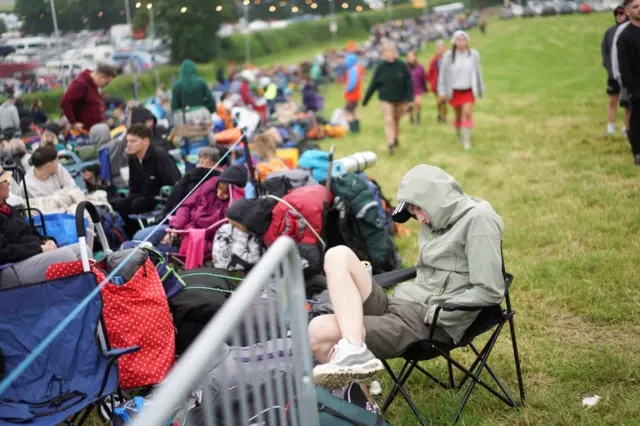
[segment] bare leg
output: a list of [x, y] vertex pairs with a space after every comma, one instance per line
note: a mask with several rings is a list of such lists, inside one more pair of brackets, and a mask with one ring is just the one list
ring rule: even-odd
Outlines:
[[398, 141], [400, 129], [400, 122], [403, 115], [406, 107], [406, 103], [399, 103], [394, 105], [393, 125], [394, 135], [394, 141], [395, 145], [398, 145], [397, 141]]
[[471, 103], [465, 103], [462, 107], [462, 123], [461, 121], [463, 136], [463, 145], [465, 150], [471, 149], [471, 134], [473, 126], [472, 116], [473, 104]]
[[623, 120], [624, 124], [626, 130], [628, 130], [630, 125], [630, 116], [631, 116], [629, 108], [624, 108], [624, 116]]
[[609, 95], [608, 114], [607, 119], [608, 117], [608, 127], [607, 132], [611, 131], [610, 127], [614, 127], [617, 120], [617, 116], [619, 99], [619, 95]]
[[393, 146], [394, 142], [394, 117], [393, 104], [385, 101], [381, 101], [381, 106], [383, 115], [385, 135], [387, 140], [387, 143], [389, 147]]
[[454, 112], [455, 116], [454, 125], [456, 132], [459, 144], [462, 145], [463, 141], [462, 126], [462, 107], [454, 107]]
[[369, 274], [353, 251], [343, 245], [330, 249], [325, 256], [325, 270], [328, 290], [335, 314], [316, 317], [309, 323], [309, 332], [311, 347], [315, 357], [321, 364], [314, 368], [314, 377], [319, 385], [332, 389], [338, 389], [350, 382], [366, 380], [383, 368], [381, 362], [374, 357], [364, 344], [365, 336], [363, 312], [363, 304], [372, 292], [372, 280]]

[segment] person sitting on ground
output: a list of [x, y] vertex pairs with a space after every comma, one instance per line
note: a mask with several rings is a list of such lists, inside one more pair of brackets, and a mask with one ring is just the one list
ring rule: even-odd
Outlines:
[[[428, 338], [436, 307], [446, 302], [461, 306], [486, 306], [500, 303], [504, 297], [505, 285], [502, 273], [501, 243], [503, 232], [503, 221], [488, 202], [465, 194], [456, 180], [440, 168], [422, 164], [413, 168], [403, 177], [398, 190], [398, 206], [392, 215], [395, 222], [404, 223], [412, 217], [420, 223], [420, 230], [416, 281], [399, 285], [389, 297], [372, 278], [354, 252], [342, 245], [327, 251], [324, 262], [328, 289], [335, 314], [316, 317], [309, 323], [309, 333], [313, 353], [320, 364], [314, 368], [313, 375], [317, 384], [330, 389], [338, 389], [352, 381], [365, 381], [384, 368], [380, 360], [400, 357], [412, 344]], [[440, 311], [435, 331], [434, 339], [449, 343], [460, 341], [466, 330], [477, 317], [479, 311]]]
[[95, 147], [97, 153], [109, 143], [111, 139], [110, 134], [110, 130], [108, 124], [104, 123], [99, 123], [91, 127], [90, 132], [90, 140]]
[[[19, 212], [6, 203], [10, 195], [10, 187], [13, 173], [3, 170], [0, 166], [0, 264], [15, 263], [10, 267], [0, 272], [0, 288], [7, 288], [37, 283], [45, 280], [45, 273], [50, 264], [75, 261], [80, 258], [80, 248], [79, 243], [59, 249], [54, 241], [42, 238], [35, 229], [28, 224]], [[91, 257], [92, 234], [88, 233], [88, 253]]]
[[126, 136], [129, 171], [129, 184], [130, 194], [116, 205], [116, 209], [125, 222], [126, 230], [129, 236], [133, 236], [138, 229], [137, 222], [128, 217], [132, 214], [146, 213], [154, 210], [157, 203], [155, 197], [159, 195], [162, 186], [174, 186], [181, 176], [174, 159], [169, 155], [167, 151], [151, 144], [152, 132], [146, 125], [139, 123], [131, 126], [128, 130]]
[[42, 126], [49, 122], [49, 118], [42, 106], [42, 100], [34, 100], [32, 104], [31, 111], [31, 115], [33, 118], [34, 123], [38, 126]]
[[0, 107], [0, 129], [5, 139], [10, 140], [14, 135], [14, 134], [20, 130], [20, 119], [17, 107], [15, 105], [15, 98], [12, 92], [10, 92], [5, 101]]
[[22, 118], [21, 117], [20, 122], [21, 138], [25, 143], [28, 142], [35, 137], [39, 136], [38, 127], [34, 123], [32, 118], [30, 116], [26, 116]]
[[[50, 196], [61, 190], [70, 189], [79, 189], [70, 173], [59, 163], [58, 156], [55, 148], [51, 146], [43, 146], [35, 150], [31, 157], [32, 166], [26, 173], [25, 178], [29, 197], [37, 198]], [[24, 197], [26, 194], [19, 194]]]
[[261, 182], [265, 181], [268, 175], [274, 172], [289, 170], [284, 161], [277, 156], [277, 152], [276, 143], [272, 134], [268, 132], [263, 132], [255, 137], [253, 144], [253, 149], [256, 155], [260, 158], [261, 162], [256, 165], [256, 178]]
[[45, 130], [40, 136], [40, 140], [39, 147], [50, 146], [54, 147], [57, 150], [61, 149], [65, 146], [60, 143], [59, 139], [55, 133], [49, 130]]

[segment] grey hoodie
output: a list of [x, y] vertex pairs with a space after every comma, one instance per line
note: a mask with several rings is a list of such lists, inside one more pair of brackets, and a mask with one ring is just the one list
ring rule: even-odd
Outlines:
[[[394, 292], [393, 297], [424, 303], [429, 309], [424, 323], [431, 324], [436, 307], [446, 301], [464, 306], [485, 306], [501, 302], [505, 292], [500, 248], [504, 224], [501, 218], [488, 202], [464, 194], [458, 182], [451, 176], [438, 167], [418, 164], [403, 177], [398, 190], [398, 203], [407, 202], [421, 207], [431, 217], [431, 226], [421, 225], [419, 237], [419, 251], [416, 263], [417, 275], [415, 282], [401, 284]], [[440, 311], [438, 323], [455, 341], [459, 341], [468, 327], [477, 317], [478, 312]]]
[[20, 130], [20, 120], [18, 110], [14, 103], [6, 101], [0, 107], [0, 129], [3, 130], [12, 128], [16, 130]]

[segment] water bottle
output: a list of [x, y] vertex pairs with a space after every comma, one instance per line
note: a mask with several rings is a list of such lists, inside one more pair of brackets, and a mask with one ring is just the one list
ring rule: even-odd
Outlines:
[[368, 272], [371, 277], [372, 275], [372, 268], [371, 264], [367, 261], [363, 261], [361, 262], [366, 271]]
[[121, 286], [125, 284], [125, 281], [123, 277], [118, 275], [112, 278], [112, 284], [119, 286]]

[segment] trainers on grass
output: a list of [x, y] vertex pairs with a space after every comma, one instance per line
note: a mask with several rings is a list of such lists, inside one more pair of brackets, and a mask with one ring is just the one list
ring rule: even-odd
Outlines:
[[373, 355], [363, 343], [361, 346], [351, 344], [346, 339], [341, 339], [331, 350], [329, 363], [318, 365], [313, 370], [313, 376], [316, 383], [321, 386], [329, 390], [333, 390], [341, 388], [353, 381], [360, 382], [364, 382], [370, 379], [377, 373], [383, 369], [382, 362]]

